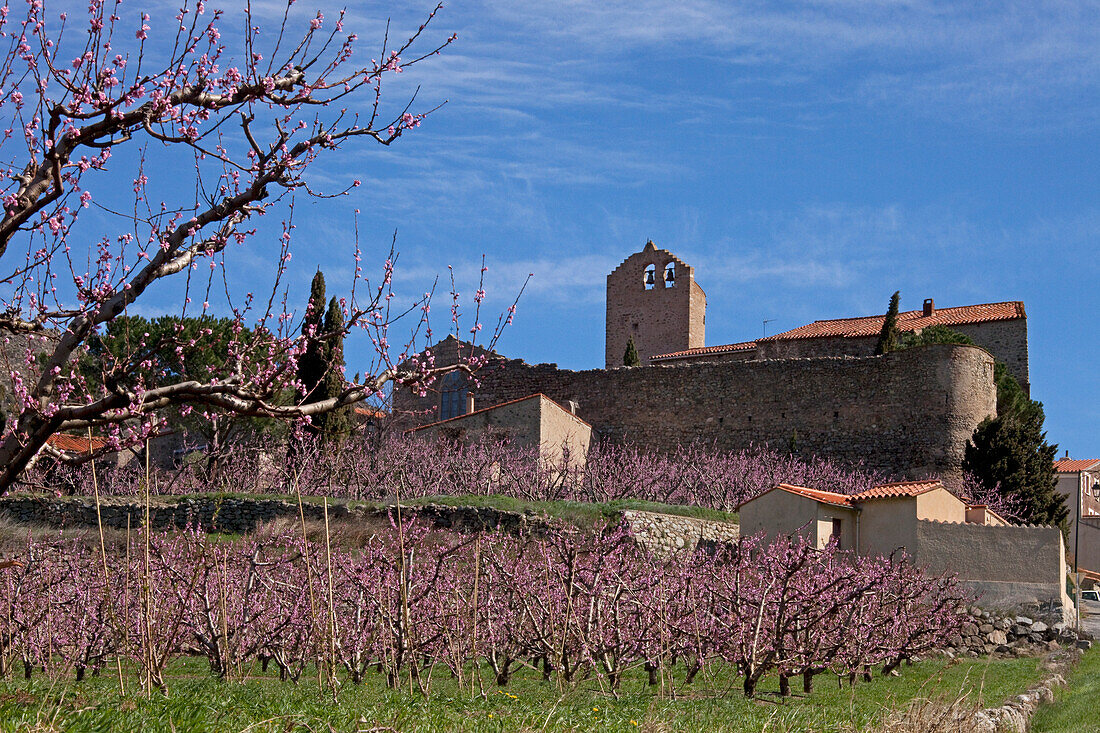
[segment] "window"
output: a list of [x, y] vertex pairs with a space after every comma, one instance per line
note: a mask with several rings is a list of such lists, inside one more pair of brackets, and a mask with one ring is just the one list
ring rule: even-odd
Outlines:
[[440, 399], [439, 420], [445, 420], [465, 414], [466, 400], [468, 389], [466, 376], [463, 372], [450, 372], [443, 377], [440, 388], [441, 395]]
[[838, 518], [832, 518], [831, 522], [832, 522], [830, 541], [835, 541], [839, 549], [840, 548], [842, 527], [842, 519]]
[[646, 290], [652, 290], [655, 286], [655, 266], [651, 264], [645, 267], [643, 275], [643, 283]]

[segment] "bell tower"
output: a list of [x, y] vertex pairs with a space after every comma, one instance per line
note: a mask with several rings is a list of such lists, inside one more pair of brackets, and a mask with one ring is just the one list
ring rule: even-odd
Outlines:
[[643, 366], [654, 356], [704, 346], [706, 296], [695, 280], [693, 268], [667, 250], [658, 249], [650, 239], [641, 251], [630, 256], [607, 277], [606, 305], [605, 368], [621, 367], [628, 342], [632, 337]]

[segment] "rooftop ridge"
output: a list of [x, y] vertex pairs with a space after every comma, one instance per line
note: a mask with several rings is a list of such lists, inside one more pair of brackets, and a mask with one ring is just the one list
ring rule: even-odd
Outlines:
[[[912, 331], [938, 325], [950, 326], [1013, 320], [1026, 317], [1023, 301], [1002, 301], [998, 302], [939, 308], [926, 317], [923, 310], [906, 311], [898, 314], [898, 325], [901, 331]], [[759, 342], [769, 342], [828, 337], [838, 338], [873, 337], [880, 329], [886, 314], [871, 315], [820, 320], [760, 339]]]
[[527, 401], [536, 398], [543, 398], [584, 425], [591, 427], [589, 423], [570, 411], [542, 392], [536, 392], [529, 395], [482, 408], [446, 419], [407, 429], [404, 433], [409, 434], [432, 427], [484, 413], [503, 407]]
[[[958, 306], [936, 307], [936, 313], [986, 306], [1011, 305], [1023, 307], [1023, 301], [996, 301], [994, 302], [973, 304]], [[816, 319], [811, 323], [830, 323], [834, 322], [884, 318], [886, 314], [870, 314], [872, 315], [843, 317], [828, 319]], [[899, 312], [898, 317], [920, 313], [923, 317], [923, 309], [912, 310]]]
[[661, 359], [670, 359], [701, 354], [721, 353], [728, 352], [748, 350], [756, 347], [756, 341], [743, 342], [719, 345], [698, 347], [657, 355], [650, 357], [650, 362]]

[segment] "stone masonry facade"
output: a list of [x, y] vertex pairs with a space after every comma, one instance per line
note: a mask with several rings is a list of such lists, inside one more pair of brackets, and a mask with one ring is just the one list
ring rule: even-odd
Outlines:
[[[924, 477], [931, 473], [954, 479], [960, 470], [964, 445], [977, 425], [996, 410], [992, 357], [983, 349], [971, 346], [933, 345], [878, 357], [805, 359], [648, 366], [626, 369], [571, 371], [549, 364], [530, 365], [520, 360], [495, 359], [480, 371], [475, 396], [480, 405], [497, 404], [540, 392], [561, 404], [578, 403], [577, 415], [589, 423], [600, 438], [665, 451], [697, 440], [729, 451], [767, 444], [786, 448], [795, 434], [800, 452], [866, 465], [901, 477]], [[413, 417], [431, 413], [433, 395], [421, 399], [402, 390], [394, 397], [394, 411]]]
[[[643, 250], [629, 257], [607, 276], [605, 366], [609, 369], [623, 366], [623, 358], [629, 339], [633, 339], [642, 364], [648, 364], [650, 356], [704, 346], [706, 295], [695, 281], [694, 269], [667, 250], [659, 249], [650, 240]], [[651, 276], [653, 283], [646, 283]]]

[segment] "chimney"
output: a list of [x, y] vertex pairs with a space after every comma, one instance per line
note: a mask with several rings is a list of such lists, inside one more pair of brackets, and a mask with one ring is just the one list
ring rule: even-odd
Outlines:
[[579, 406], [577, 402], [569, 399], [568, 403], [569, 410], [571, 414], [575, 415], [577, 414], [577, 410]]
[[928, 317], [932, 316], [935, 312], [934, 300], [931, 298], [927, 298], [929, 299], [925, 299], [923, 306], [923, 316]]
[[473, 392], [467, 392], [466, 405], [466, 414], [472, 414], [475, 410], [475, 398]]

